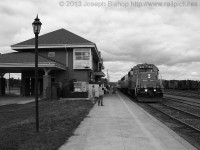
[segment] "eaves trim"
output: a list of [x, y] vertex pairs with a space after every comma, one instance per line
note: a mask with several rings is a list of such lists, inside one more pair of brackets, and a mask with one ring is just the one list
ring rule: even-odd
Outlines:
[[[16, 68], [33, 68], [35, 67], [35, 63], [0, 63], [0, 68], [13, 68], [11, 67]], [[38, 67], [41, 68], [56, 68], [64, 70], [66, 70], [66, 67], [63, 65], [59, 64], [55, 62], [50, 62], [52, 63], [47, 62], [49, 63], [38, 63]]]

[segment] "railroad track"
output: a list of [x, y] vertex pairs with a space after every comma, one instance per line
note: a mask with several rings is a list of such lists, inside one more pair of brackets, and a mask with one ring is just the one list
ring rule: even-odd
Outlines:
[[184, 90], [175, 90], [165, 89], [166, 92], [170, 92], [181, 93], [193, 94], [200, 95], [200, 91]]
[[190, 112], [183, 110], [179, 108], [172, 107], [172, 106], [160, 103], [152, 104], [153, 103], [149, 104], [148, 104], [151, 108], [156, 110], [161, 113], [168, 116], [169, 117], [185, 125], [193, 130], [198, 131], [196, 132], [200, 133], [200, 115], [194, 114]]
[[184, 96], [192, 98], [200, 98], [200, 96], [199, 92], [195, 93], [185, 92], [187, 91], [182, 92], [178, 91], [165, 91], [166, 94], [168, 94], [180, 96]]
[[[171, 106], [169, 104], [165, 104], [164, 101], [160, 103], [147, 103], [143, 104], [146, 105], [150, 106], [153, 110], [154, 109], [171, 118], [185, 125], [194, 130], [199, 132], [200, 135], [200, 113], [198, 114], [190, 112], [192, 111], [187, 111], [183, 109]], [[178, 106], [181, 103], [191, 106], [199, 107], [198, 110], [199, 111], [200, 106], [200, 102], [196, 101], [192, 101], [174, 98], [168, 97], [164, 97], [165, 100], [174, 101], [179, 103]], [[134, 99], [130, 97], [133, 101], [135, 101]]]
[[191, 106], [200, 107], [200, 101], [196, 100], [191, 101], [191, 100], [184, 99], [178, 98], [174, 98], [166, 96], [162, 97], [165, 99], [163, 100], [172, 101], [173, 101], [181, 103], [186, 104]]
[[[174, 102], [175, 101], [166, 101], [166, 97], [163, 101], [164, 102], [148, 103], [139, 103], [133, 98], [129, 96], [130, 99], [135, 102], [146, 111], [159, 120], [179, 135], [198, 149], [200, 150], [200, 107], [196, 107], [196, 103], [184, 102], [180, 99]], [[171, 108], [171, 109], [167, 106], [166, 106], [162, 104], [167, 104], [175, 106], [173, 107], [179, 107], [178, 111], [176, 108], [175, 109]], [[199, 113], [195, 113], [195, 112], [199, 112]], [[157, 106], [161, 105], [160, 107]]]

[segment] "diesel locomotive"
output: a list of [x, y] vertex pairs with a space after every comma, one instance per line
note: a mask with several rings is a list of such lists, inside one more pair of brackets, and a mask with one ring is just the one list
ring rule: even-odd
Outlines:
[[150, 102], [157, 101], [162, 101], [163, 95], [163, 91], [162, 80], [158, 78], [160, 77], [159, 73], [159, 69], [153, 64], [149, 64], [145, 63], [143, 64], [139, 64], [135, 66], [123, 77], [118, 82], [118, 88], [123, 92], [129, 94], [134, 97], [139, 101], [146, 101]]

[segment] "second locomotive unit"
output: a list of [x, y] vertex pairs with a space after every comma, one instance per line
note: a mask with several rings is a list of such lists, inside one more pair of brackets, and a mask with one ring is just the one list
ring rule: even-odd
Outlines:
[[163, 91], [162, 80], [159, 79], [159, 69], [153, 64], [149, 64], [145, 63], [143, 64], [139, 64], [135, 66], [123, 77], [121, 79], [118, 84], [119, 84], [119, 88], [124, 92], [129, 94], [133, 96], [139, 101], [162, 101], [163, 95]]

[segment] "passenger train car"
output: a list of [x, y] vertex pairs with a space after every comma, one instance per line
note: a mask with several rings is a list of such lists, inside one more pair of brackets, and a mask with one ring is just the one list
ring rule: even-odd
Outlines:
[[162, 101], [163, 95], [163, 90], [162, 81], [163, 80], [159, 79], [159, 69], [153, 64], [149, 64], [145, 63], [143, 64], [139, 64], [135, 66], [123, 77], [118, 82], [118, 88], [123, 92], [129, 94], [133, 96], [139, 101], [149, 101], [147, 102], [156, 101]]

